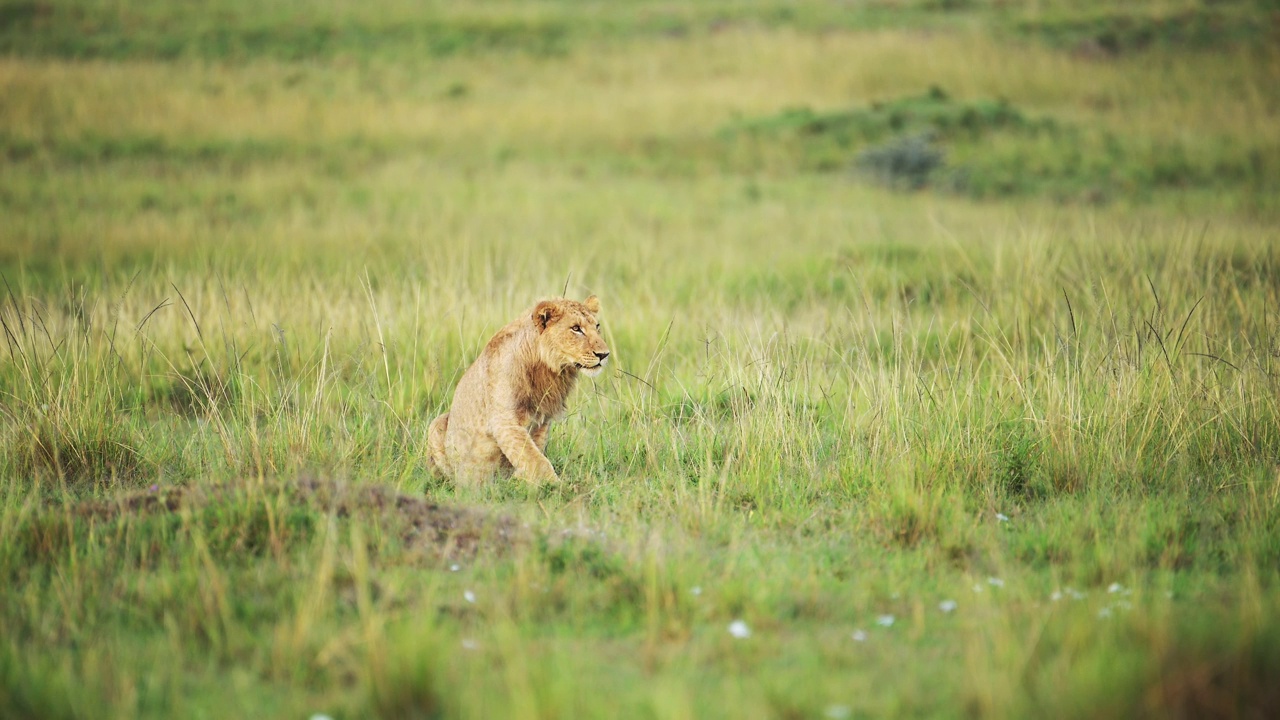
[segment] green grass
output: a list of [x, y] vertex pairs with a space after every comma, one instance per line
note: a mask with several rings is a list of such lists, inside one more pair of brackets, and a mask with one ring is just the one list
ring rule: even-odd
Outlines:
[[[255, 8], [229, 0], [213, 6], [93, 2], [0, 5], [0, 547], [0, 717], [57, 717], [1000, 717], [1271, 716], [1280, 706], [1280, 265], [1275, 239], [1280, 55], [1256, 34], [1263, 3], [866, 3], [846, 12], [824, 3], [336, 3]], [[600, 294], [615, 372], [581, 384], [547, 451], [565, 482], [538, 490], [507, 480], [461, 489], [427, 474], [425, 430], [489, 335], [539, 296]], [[925, 136], [943, 153], [925, 182], [876, 182], [864, 158]]]

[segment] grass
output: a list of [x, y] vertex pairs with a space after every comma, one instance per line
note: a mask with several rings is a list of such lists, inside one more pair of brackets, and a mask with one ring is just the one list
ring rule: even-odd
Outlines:
[[[403, 4], [328, 4], [300, 20], [293, 5], [260, 13], [231, 0], [210, 9], [96, 2], [0, 5], [0, 179], [0, 335], [0, 717], [459, 717], [1268, 716], [1277, 710], [1280, 537], [1280, 255], [1275, 246], [1277, 54], [1245, 23], [1260, 3], [1151, 3], [1122, 6], [872, 3], [844, 14], [822, 4]], [[581, 386], [547, 450], [565, 483], [536, 490], [510, 480], [461, 489], [427, 475], [425, 429], [488, 336], [538, 296], [598, 292], [617, 371]], [[928, 131], [946, 153], [927, 183], [881, 186], [854, 172], [860, 152]], [[555, 28], [553, 49], [475, 29]], [[1217, 22], [1236, 30], [1226, 48], [1193, 29]], [[461, 39], [448, 53], [430, 50], [440, 27]], [[1121, 28], [1101, 54], [1088, 39]]]

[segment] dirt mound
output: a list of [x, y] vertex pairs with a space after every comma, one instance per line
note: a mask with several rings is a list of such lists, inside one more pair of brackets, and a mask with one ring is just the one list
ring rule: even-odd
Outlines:
[[247, 482], [164, 488], [153, 486], [147, 491], [125, 494], [111, 499], [86, 501], [76, 505], [72, 512], [74, 516], [99, 522], [109, 522], [125, 516], [177, 513], [185, 509], [196, 512], [227, 504], [246, 505], [280, 502], [282, 494], [287, 505], [319, 515], [332, 514], [339, 518], [353, 518], [377, 521], [398, 533], [406, 549], [446, 558], [470, 557], [481, 551], [505, 551], [526, 540], [530, 529], [507, 516], [480, 509], [444, 505], [419, 497], [403, 494], [384, 486], [354, 484], [323, 478], [305, 477], [294, 481], [260, 484]]
[[319, 479], [301, 479], [292, 488], [300, 499], [328, 509], [340, 517], [376, 514], [403, 525], [402, 539], [407, 547], [419, 549], [435, 549], [448, 556], [473, 555], [482, 548], [506, 549], [528, 538], [528, 528], [508, 517], [473, 508], [444, 506], [419, 497], [401, 494], [387, 487], [354, 485]]

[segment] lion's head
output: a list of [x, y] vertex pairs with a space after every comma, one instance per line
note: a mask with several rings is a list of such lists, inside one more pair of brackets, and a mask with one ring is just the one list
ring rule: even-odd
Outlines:
[[532, 318], [539, 331], [538, 350], [543, 362], [557, 371], [578, 370], [589, 376], [595, 376], [601, 372], [610, 354], [610, 350], [600, 334], [596, 315], [600, 309], [599, 299], [593, 295], [582, 302], [565, 299], [543, 300], [534, 309]]

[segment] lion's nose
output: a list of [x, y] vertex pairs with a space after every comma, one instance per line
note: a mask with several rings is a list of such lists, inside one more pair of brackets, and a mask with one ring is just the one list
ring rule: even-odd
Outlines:
[[606, 351], [607, 352], [594, 352], [595, 356], [602, 362], [608, 357], [610, 353]]

